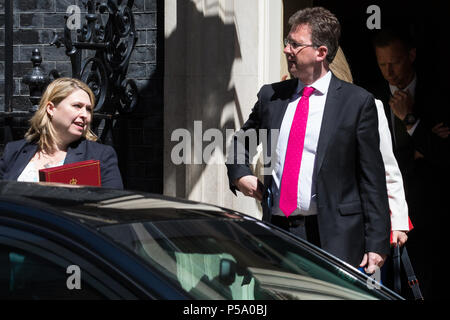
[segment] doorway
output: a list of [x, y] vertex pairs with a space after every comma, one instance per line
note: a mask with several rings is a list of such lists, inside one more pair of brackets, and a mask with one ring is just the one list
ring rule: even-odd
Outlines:
[[372, 37], [379, 30], [367, 28], [367, 21], [371, 14], [367, 12], [367, 8], [372, 5], [376, 5], [380, 8], [381, 18], [381, 28], [396, 25], [400, 25], [409, 30], [416, 43], [417, 51], [417, 68], [434, 79], [439, 74], [440, 80], [444, 80], [444, 75], [448, 74], [450, 67], [448, 63], [443, 63], [450, 46], [449, 41], [445, 38], [449, 30], [448, 23], [450, 16], [449, 3], [440, 1], [428, 0], [426, 6], [421, 3], [416, 3], [404, 0], [395, 1], [381, 0], [349, 0], [343, 1], [325, 0], [298, 1], [294, 0], [283, 0], [284, 37], [290, 31], [287, 22], [290, 16], [297, 10], [310, 6], [321, 6], [327, 8], [336, 15], [341, 24], [341, 34], [340, 43], [352, 71], [354, 83], [369, 90], [374, 89], [383, 78], [378, 68], [372, 44]]

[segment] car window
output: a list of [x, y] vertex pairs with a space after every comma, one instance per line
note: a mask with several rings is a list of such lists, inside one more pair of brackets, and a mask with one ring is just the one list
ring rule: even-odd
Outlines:
[[376, 299], [382, 297], [375, 289], [370, 289], [347, 272], [320, 257], [307, 248], [280, 233], [276, 234], [264, 225], [246, 220], [209, 219], [201, 220], [185, 220], [136, 223], [103, 227], [101, 231], [133, 252], [174, 280], [178, 286], [196, 298], [203, 299]]
[[[79, 246], [75, 252], [71, 245], [65, 246], [33, 233], [19, 229], [0, 225], [0, 299], [82, 299], [86, 300], [95, 299], [136, 299], [136, 295], [117, 278], [117, 274], [112, 274], [102, 270], [109, 270], [107, 265], [98, 263], [96, 259], [92, 260], [91, 256], [82, 254], [83, 250]], [[46, 235], [46, 229], [42, 229], [41, 235]]]
[[73, 285], [77, 285], [76, 280], [67, 282], [71, 274], [67, 274], [67, 269], [56, 263], [38, 256], [30, 252], [7, 246], [0, 245], [0, 255], [1, 259], [0, 274], [0, 297], [3, 299], [25, 299], [29, 300], [52, 299], [100, 299], [104, 297], [91, 287], [88, 283], [80, 280], [79, 290]]

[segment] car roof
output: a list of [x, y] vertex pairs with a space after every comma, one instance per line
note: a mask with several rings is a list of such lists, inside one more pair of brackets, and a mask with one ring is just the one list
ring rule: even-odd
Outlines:
[[17, 182], [13, 181], [0, 181], [0, 199], [34, 207], [55, 209], [55, 213], [75, 221], [95, 227], [105, 225], [129, 223], [136, 221], [160, 221], [190, 219], [242, 219], [243, 215], [232, 210], [223, 208], [213, 205], [144, 192], [93, 187], [83, 187], [58, 184]]
[[[91, 232], [86, 229], [95, 229], [107, 226], [137, 222], [155, 222], [187, 219], [191, 220], [198, 219], [238, 221], [248, 220], [257, 221], [260, 226], [260, 221], [235, 211], [208, 204], [137, 191], [122, 190], [94, 187], [75, 187], [68, 185], [57, 185], [45, 183], [33, 183], [10, 181], [0, 181], [0, 219], [5, 218], [7, 223], [12, 219], [15, 224], [18, 219], [22, 222], [31, 221], [33, 226], [37, 224], [57, 230], [67, 238], [93, 246], [96, 251], [101, 250], [105, 253], [104, 241], [99, 244], [94, 240], [103, 239], [98, 232]], [[347, 265], [337, 258], [330, 256], [324, 252], [319, 255], [326, 255], [341, 266]], [[356, 270], [353, 276], [362, 277]], [[269, 226], [271, 230], [276, 231], [276, 227]], [[396, 295], [390, 291], [388, 295]], [[113, 251], [107, 251], [108, 255]]]

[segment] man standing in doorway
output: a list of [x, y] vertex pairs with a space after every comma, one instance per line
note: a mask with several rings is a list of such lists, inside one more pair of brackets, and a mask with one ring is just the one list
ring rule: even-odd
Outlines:
[[[416, 72], [416, 49], [412, 38], [406, 28], [383, 28], [374, 38], [373, 42], [378, 65], [385, 81], [379, 90], [373, 90], [378, 98], [383, 101], [393, 140], [394, 153], [403, 177], [406, 197], [410, 216], [414, 226], [408, 241], [408, 249], [424, 298], [432, 298], [432, 286], [439, 287], [440, 278], [433, 279], [433, 264], [441, 259], [442, 248], [436, 250], [438, 245], [445, 242], [445, 236], [439, 236], [444, 234], [447, 227], [445, 211], [448, 207], [446, 203], [448, 195], [441, 193], [447, 188], [448, 162], [446, 138], [437, 135], [441, 131], [448, 134], [448, 127], [444, 126], [444, 121], [438, 108], [447, 107], [446, 99], [442, 99], [441, 95], [444, 91], [439, 89], [440, 82], [435, 79], [431, 81], [421, 73]], [[410, 293], [407, 287], [402, 294], [408, 297]], [[434, 243], [429, 243], [432, 238]]]

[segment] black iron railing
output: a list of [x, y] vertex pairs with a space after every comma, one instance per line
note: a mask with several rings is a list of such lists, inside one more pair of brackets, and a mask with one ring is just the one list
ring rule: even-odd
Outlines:
[[[130, 57], [137, 41], [137, 36], [132, 9], [135, 0], [124, 1], [102, 0], [82, 0], [87, 12], [85, 16], [86, 21], [80, 30], [78, 28], [76, 41], [71, 40], [73, 32], [66, 21], [70, 16], [65, 17], [64, 39], [60, 39], [56, 33], [51, 45], [59, 46], [64, 45], [66, 49], [66, 55], [70, 57], [72, 68], [72, 76], [80, 79], [88, 84], [94, 92], [97, 101], [94, 111], [102, 114], [128, 113], [133, 110], [137, 102], [137, 87], [134, 80], [126, 78]], [[95, 50], [95, 56], [88, 58], [82, 62], [82, 56], [83, 50]], [[108, 15], [107, 22], [103, 23], [100, 15]], [[53, 71], [54, 75], [58, 76], [57, 72]]]
[[[112, 128], [110, 121], [119, 115], [131, 113], [137, 105], [138, 97], [137, 87], [134, 80], [126, 78], [130, 58], [137, 41], [137, 36], [132, 9], [135, 0], [81, 0], [85, 10], [84, 17], [84, 23], [75, 29], [68, 21], [75, 14], [80, 14], [81, 21], [81, 10], [69, 12], [65, 16], [63, 37], [59, 37], [56, 32], [50, 44], [59, 48], [64, 46], [66, 55], [70, 58], [72, 69], [72, 77], [80, 79], [88, 84], [96, 96], [96, 104], [94, 108], [94, 119], [97, 119], [93, 129], [103, 119], [109, 121], [103, 124], [103, 128], [108, 130]], [[31, 107], [28, 111], [14, 111], [12, 105], [13, 81], [13, 5], [12, 0], [5, 0], [5, 111], [0, 113], [0, 117], [5, 118], [5, 132], [10, 131], [6, 126], [10, 126], [15, 118], [29, 118], [37, 109], [40, 98], [47, 84], [53, 79], [61, 76], [58, 70], [51, 70], [47, 74], [41, 66], [42, 58], [39, 49], [33, 49], [31, 60], [33, 67], [31, 72], [23, 77], [23, 82], [29, 86]], [[9, 140], [10, 134], [5, 134], [5, 140]], [[111, 140], [109, 132], [105, 140]]]

